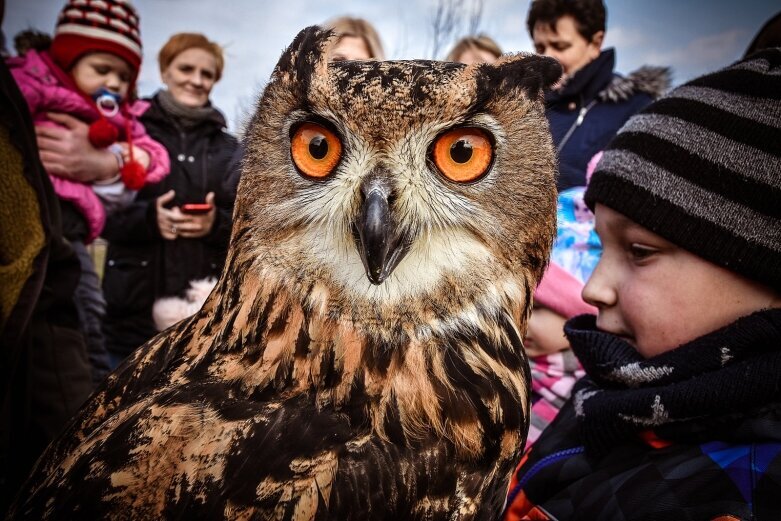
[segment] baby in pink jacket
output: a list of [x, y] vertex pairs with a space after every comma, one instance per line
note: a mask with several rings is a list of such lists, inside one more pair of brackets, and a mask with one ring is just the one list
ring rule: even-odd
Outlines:
[[100, 234], [105, 223], [106, 209], [130, 202], [135, 192], [145, 184], [159, 182], [169, 172], [169, 158], [166, 149], [147, 135], [143, 125], [135, 119], [147, 108], [139, 101], [130, 102], [141, 61], [141, 47], [137, 29], [137, 17], [133, 11], [122, 9], [89, 14], [92, 18], [86, 19], [83, 11], [66, 8], [60, 14], [54, 39], [48, 51], [37, 52], [31, 49], [24, 57], [9, 59], [8, 65], [26, 100], [36, 125], [57, 125], [46, 116], [49, 112], [65, 113], [90, 124], [89, 139], [95, 148], [107, 148], [115, 153], [118, 163], [118, 176], [106, 182], [90, 184], [49, 174], [58, 198], [72, 203], [86, 221], [88, 232], [84, 242], [89, 243]]

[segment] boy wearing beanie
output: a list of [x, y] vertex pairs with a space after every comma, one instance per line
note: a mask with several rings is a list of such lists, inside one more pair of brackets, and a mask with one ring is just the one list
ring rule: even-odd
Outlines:
[[768, 49], [722, 70], [694, 80], [676, 89], [631, 119], [606, 150], [586, 192], [586, 202], [596, 213], [596, 228], [603, 243], [603, 254], [582, 295], [598, 309], [598, 316], [581, 315], [569, 321], [564, 331], [586, 372], [558, 417], [525, 456], [511, 483], [505, 519], [781, 520], [781, 215], [781, 49]]

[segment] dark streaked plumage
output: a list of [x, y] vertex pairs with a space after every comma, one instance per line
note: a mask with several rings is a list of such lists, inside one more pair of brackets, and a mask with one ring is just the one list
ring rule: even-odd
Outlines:
[[[302, 31], [279, 61], [246, 135], [247, 147], [227, 268], [201, 312], [154, 338], [108, 379], [64, 435], [48, 449], [17, 503], [14, 517], [59, 517], [289, 519], [488, 519], [500, 512], [510, 474], [523, 446], [528, 420], [528, 369], [521, 343], [533, 289], [546, 264], [555, 224], [554, 156], [542, 105], [541, 89], [558, 78], [560, 68], [550, 59], [532, 56], [505, 57], [496, 67], [418, 61], [326, 63], [329, 35], [313, 28]], [[429, 155], [430, 144], [443, 132], [459, 126], [481, 127], [493, 137], [495, 150], [491, 170], [479, 181], [459, 185], [440, 176]], [[342, 138], [342, 159], [328, 179], [315, 180], [299, 175], [291, 159], [291, 131], [302, 121], [321, 122]], [[364, 237], [367, 201], [378, 194], [382, 192], [387, 209], [384, 222], [394, 235], [391, 253], [404, 253], [380, 264], [390, 274], [370, 277], [373, 255]]]

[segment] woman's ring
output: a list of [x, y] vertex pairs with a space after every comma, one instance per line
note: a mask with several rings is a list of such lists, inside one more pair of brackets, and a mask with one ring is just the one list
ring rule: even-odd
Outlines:
[[177, 229], [175, 225], [172, 225], [171, 229], [171, 233], [174, 235], [177, 235]]

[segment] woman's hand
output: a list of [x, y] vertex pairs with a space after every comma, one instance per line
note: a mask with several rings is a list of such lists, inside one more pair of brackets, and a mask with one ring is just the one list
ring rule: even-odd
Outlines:
[[215, 195], [212, 191], [206, 195], [205, 203], [210, 204], [211, 208], [208, 213], [200, 214], [189, 214], [183, 213], [177, 209], [182, 216], [176, 224], [177, 231], [179, 236], [185, 238], [200, 238], [205, 236], [210, 233], [214, 224], [216, 215], [216, 207], [214, 203]]
[[36, 138], [40, 152], [40, 158], [47, 172], [54, 175], [86, 183], [114, 178], [118, 172], [118, 165], [116, 157], [109, 150], [93, 148], [88, 138], [89, 125], [67, 114], [55, 113], [46, 113], [50, 120], [58, 123], [64, 127], [35, 126]]
[[178, 235], [178, 229], [177, 224], [182, 215], [183, 215], [177, 206], [169, 210], [163, 206], [173, 200], [175, 196], [175, 190], [170, 190], [156, 199], [157, 223], [161, 236], [166, 240], [175, 240]]
[[168, 209], [163, 206], [175, 198], [175, 190], [171, 190], [156, 199], [157, 217], [157, 223], [162, 237], [167, 240], [174, 240], [178, 238], [201, 238], [210, 233], [214, 225], [216, 215], [215, 196], [212, 191], [207, 194], [205, 202], [212, 206], [210, 211], [204, 214], [187, 214], [182, 212], [178, 206]]

